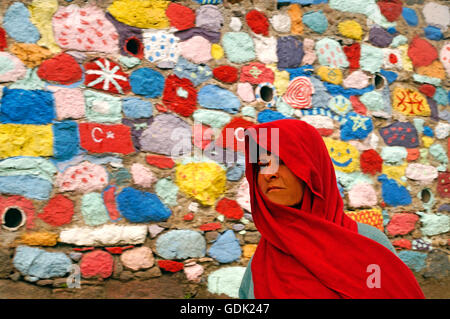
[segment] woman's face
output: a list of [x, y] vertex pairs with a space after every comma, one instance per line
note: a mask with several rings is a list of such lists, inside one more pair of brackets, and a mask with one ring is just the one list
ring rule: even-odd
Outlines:
[[272, 154], [268, 154], [266, 155], [261, 155], [257, 163], [258, 169], [257, 183], [261, 191], [274, 203], [286, 206], [294, 206], [300, 203], [303, 197], [304, 187], [304, 182], [293, 173], [284, 163], [280, 158]]

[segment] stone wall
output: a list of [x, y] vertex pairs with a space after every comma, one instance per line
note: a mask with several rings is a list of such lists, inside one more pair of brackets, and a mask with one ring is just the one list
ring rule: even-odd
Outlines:
[[[244, 175], [243, 130], [251, 125], [286, 118], [302, 119], [317, 128], [324, 139], [334, 164], [346, 212], [354, 220], [376, 226], [390, 238], [400, 257], [421, 280], [448, 282], [449, 270], [450, 191], [449, 150], [450, 10], [447, 1], [353, 0], [244, 0], [164, 1], [131, 0], [85, 1], [53, 0], [2, 1], [0, 5], [0, 75], [1, 89], [0, 130], [0, 277], [7, 287], [27, 285], [56, 289], [65, 298], [64, 291], [87, 291], [99, 283], [118, 282], [114, 287], [154, 279], [173, 288], [175, 278], [185, 297], [207, 296], [235, 298], [245, 268], [261, 237], [252, 221], [247, 182]], [[10, 296], [6, 290], [0, 290], [3, 298]]]

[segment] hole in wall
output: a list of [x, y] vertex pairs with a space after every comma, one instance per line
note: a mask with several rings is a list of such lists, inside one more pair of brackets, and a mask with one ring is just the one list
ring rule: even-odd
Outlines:
[[140, 58], [142, 58], [143, 52], [143, 48], [142, 44], [140, 40], [134, 37], [131, 37], [125, 41], [125, 51], [134, 56]]
[[374, 78], [374, 84], [376, 89], [379, 90], [377, 89], [382, 89], [385, 85], [385, 81], [384, 77], [378, 74], [376, 74]]
[[15, 231], [16, 230], [25, 224], [26, 218], [25, 213], [24, 215], [23, 211], [16, 207], [8, 207], [4, 212], [2, 216], [2, 224], [3, 228], [8, 229], [6, 230]]
[[272, 88], [267, 86], [262, 86], [260, 92], [261, 99], [266, 102], [270, 102], [273, 98], [274, 93]]
[[429, 190], [427, 189], [423, 189], [420, 194], [421, 199], [424, 204], [425, 202], [425, 204], [429, 202], [431, 198], [431, 194]]

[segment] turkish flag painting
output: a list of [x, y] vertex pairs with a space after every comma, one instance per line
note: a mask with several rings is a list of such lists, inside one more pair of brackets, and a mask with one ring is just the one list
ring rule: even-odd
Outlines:
[[105, 153], [109, 152], [114, 153], [129, 154], [135, 152], [131, 136], [131, 131], [130, 127], [121, 124], [109, 125], [94, 123], [80, 123], [79, 125], [80, 141], [81, 147], [92, 153]]

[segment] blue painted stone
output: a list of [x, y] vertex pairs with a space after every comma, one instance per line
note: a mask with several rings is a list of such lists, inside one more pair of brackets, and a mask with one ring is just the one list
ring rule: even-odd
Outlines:
[[222, 0], [194, 0], [198, 3], [202, 5], [209, 5], [207, 4], [212, 5], [221, 4], [222, 2]]
[[287, 36], [283, 37], [279, 37], [277, 40], [277, 51], [278, 61], [277, 65], [278, 69], [293, 68], [299, 67], [302, 61], [304, 55], [303, 44], [299, 40], [292, 36]]
[[390, 216], [388, 212], [386, 211], [388, 210], [382, 210], [383, 224], [383, 226], [387, 226], [389, 224], [390, 220]]
[[53, 188], [53, 184], [49, 181], [35, 176], [29, 175], [19, 175], [17, 176], [0, 176], [0, 193], [5, 194], [17, 195], [21, 195], [28, 198], [39, 200], [48, 200], [50, 197]]
[[235, 94], [228, 90], [222, 88], [216, 85], [206, 85], [200, 89], [197, 96], [198, 102], [202, 107], [210, 109], [219, 109], [227, 112], [233, 114], [238, 112], [241, 105], [239, 98]]
[[402, 12], [402, 16], [408, 25], [413, 26], [417, 26], [418, 24], [418, 17], [415, 10], [410, 8], [404, 7], [403, 6]]
[[379, 131], [380, 136], [382, 137], [385, 143], [390, 146], [402, 146], [408, 148], [415, 148], [419, 146], [419, 142], [417, 130], [413, 124], [409, 122], [394, 122], [394, 123], [385, 127], [380, 128]]
[[433, 26], [428, 26], [424, 28], [425, 36], [427, 39], [431, 40], [438, 41], [443, 39], [443, 35], [442, 31], [438, 28]]
[[180, 78], [187, 78], [196, 86], [211, 79], [213, 75], [211, 68], [209, 66], [202, 64], [196, 64], [191, 62], [180, 56], [174, 69], [174, 74]]
[[410, 195], [408, 191], [405, 187], [398, 184], [394, 179], [389, 179], [384, 173], [378, 177], [378, 181], [382, 182], [382, 194], [383, 200], [387, 205], [394, 206], [407, 205], [411, 204], [412, 200]]
[[344, 199], [345, 197], [344, 189], [340, 183], [338, 181], [337, 183], [338, 189], [341, 197]]
[[122, 100], [122, 109], [126, 117], [135, 119], [136, 118], [146, 118], [150, 117], [153, 113], [153, 106], [151, 102], [137, 98], [126, 98]]
[[328, 0], [279, 0], [276, 2], [281, 3], [290, 3], [294, 4], [296, 3], [302, 5], [320, 4], [321, 3], [328, 3]]
[[14, 2], [7, 10], [3, 18], [3, 27], [9, 36], [18, 42], [29, 43], [36, 43], [40, 39], [40, 35], [39, 31], [34, 24], [31, 23], [30, 18], [30, 14], [28, 10], [24, 4], [19, 2]]
[[281, 113], [277, 111], [275, 111], [268, 109], [266, 109], [258, 113], [257, 120], [260, 123], [265, 123], [282, 119], [288, 118]]
[[413, 251], [403, 250], [398, 253], [398, 257], [412, 270], [415, 272], [419, 272], [426, 267], [426, 262], [427, 254], [425, 253], [417, 252]]
[[328, 26], [328, 21], [326, 17], [321, 10], [317, 11], [311, 11], [304, 14], [302, 18], [302, 22], [311, 29], [316, 32], [321, 34], [325, 32], [327, 30]]
[[428, 126], [424, 126], [423, 134], [426, 136], [433, 137], [434, 135], [432, 128]]
[[219, 236], [211, 247], [208, 251], [208, 255], [215, 259], [221, 263], [230, 263], [239, 259], [242, 253], [239, 241], [235, 236], [234, 231], [230, 230], [226, 230], [223, 234]]
[[144, 96], [148, 98], [156, 98], [161, 96], [164, 88], [165, 80], [164, 76], [159, 72], [149, 68], [139, 68], [131, 73], [129, 80], [131, 87], [133, 93]]
[[342, 95], [347, 98], [348, 98], [353, 95], [362, 95], [365, 93], [373, 91], [375, 87], [372, 85], [367, 86], [366, 88], [360, 89], [356, 89], [350, 88], [352, 89], [346, 89], [342, 86], [326, 82], [323, 82], [323, 84], [326, 88], [329, 93], [334, 96], [338, 95]]
[[1, 101], [0, 122], [3, 123], [30, 124], [50, 124], [55, 116], [53, 96], [51, 92], [40, 90], [34, 90], [12, 89], [5, 87], [3, 90], [3, 96]]
[[370, 133], [373, 129], [372, 118], [368, 117], [358, 114], [354, 112], [350, 112], [345, 116], [346, 120], [341, 126], [340, 130], [341, 134], [341, 139], [345, 141], [353, 139], [365, 139]]
[[71, 269], [72, 263], [70, 259], [66, 254], [59, 252], [48, 252], [42, 249], [24, 246], [17, 247], [13, 261], [14, 266], [24, 275], [40, 278], [64, 277]]
[[442, 87], [438, 87], [437, 86], [436, 91], [433, 97], [433, 100], [437, 103], [441, 105], [447, 106], [449, 103], [449, 101], [447, 93]]
[[395, 27], [390, 27], [386, 29], [386, 31], [393, 35], [397, 33], [397, 31]]
[[131, 182], [132, 181], [132, 177], [128, 170], [125, 168], [121, 168], [119, 169], [111, 174], [110, 173], [110, 178], [115, 180], [115, 184], [120, 185], [118, 186], [124, 185]]
[[54, 154], [54, 158], [58, 160], [69, 160], [77, 154], [79, 150], [79, 135], [77, 122], [73, 121], [66, 121], [62, 122], [55, 122], [52, 127], [54, 136], [53, 142]]
[[391, 84], [397, 80], [398, 76], [398, 74], [397, 73], [392, 71], [380, 70], [380, 74], [384, 77], [385, 77], [388, 82], [388, 84]]
[[314, 87], [315, 91], [315, 92], [312, 96], [312, 106], [315, 107], [321, 107], [326, 106], [330, 103], [329, 102], [332, 97], [328, 92], [322, 81], [314, 77], [310, 77], [310, 79]]
[[165, 259], [183, 259], [204, 257], [206, 252], [206, 241], [200, 232], [191, 230], [172, 230], [158, 236], [156, 243], [156, 253]]
[[161, 202], [157, 195], [150, 193], [141, 191], [130, 187], [125, 187], [116, 198], [119, 210], [122, 216], [131, 222], [138, 223], [143, 223], [153, 221], [165, 221], [170, 217], [171, 213], [170, 209]]
[[[286, 71], [289, 73], [289, 79], [292, 80], [297, 77], [300, 76], [311, 76], [314, 71], [314, 67], [311, 65], [306, 65], [296, 68], [287, 68], [283, 70]], [[309, 79], [312, 80], [312, 79], [313, 78]]]
[[227, 168], [226, 175], [227, 180], [230, 181], [239, 181], [245, 172], [245, 165], [239, 164], [233, 164]]

